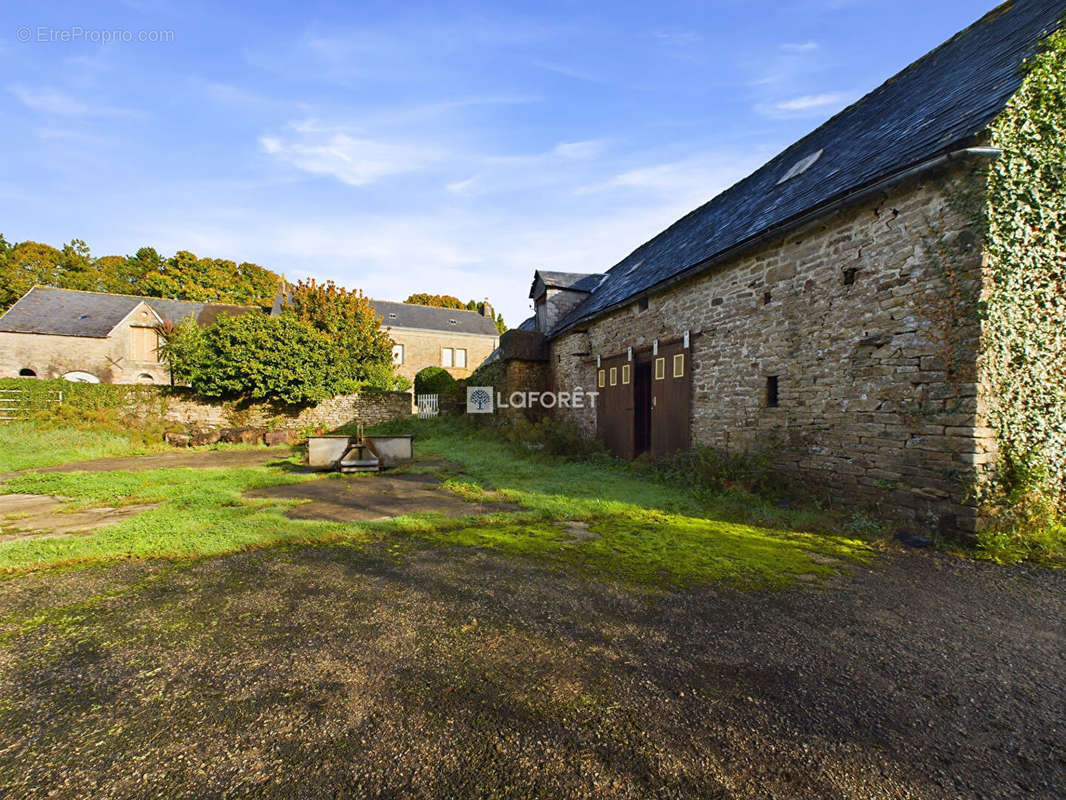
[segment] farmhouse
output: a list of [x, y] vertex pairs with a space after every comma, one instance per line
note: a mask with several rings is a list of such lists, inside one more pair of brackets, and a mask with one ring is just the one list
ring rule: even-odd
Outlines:
[[482, 312], [452, 309], [385, 301], [371, 300], [371, 305], [380, 316], [393, 342], [393, 358], [397, 373], [412, 380], [419, 371], [430, 366], [444, 367], [455, 379], [468, 377], [498, 346], [499, 334], [493, 319], [493, 310], [490, 304], [484, 303]]
[[182, 301], [41, 287], [33, 287], [0, 318], [0, 377], [66, 378], [86, 382], [170, 384], [169, 368], [157, 355], [158, 341], [156, 326], [168, 322], [179, 322], [191, 316], [201, 325], [208, 325], [221, 314], [240, 314], [259, 309], [252, 307]]
[[1063, 391], [1066, 318], [1066, 195], [1062, 178], [1066, 130], [1061, 41], [1051, 54], [1044, 50], [1066, 7], [1062, 1], [1022, 0], [1001, 6], [640, 247], [602, 275], [537, 271], [531, 291], [537, 314], [500, 340], [507, 387], [516, 386], [515, 372], [558, 391], [597, 387], [597, 407], [551, 412], [601, 439], [617, 456], [660, 455], [700, 444], [732, 451], [770, 451], [780, 470], [822, 494], [875, 503], [883, 514], [966, 535], [977, 529], [982, 514], [973, 490], [999, 460], [1044, 464], [1061, 481], [1066, 452], [1066, 402]]

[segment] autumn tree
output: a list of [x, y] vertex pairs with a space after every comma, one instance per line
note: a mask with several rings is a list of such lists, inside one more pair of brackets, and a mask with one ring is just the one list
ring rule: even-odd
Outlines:
[[468, 306], [455, 296], [423, 293], [416, 293], [409, 296], [403, 303], [421, 305], [444, 308], [449, 308], [461, 310], [465, 310]]

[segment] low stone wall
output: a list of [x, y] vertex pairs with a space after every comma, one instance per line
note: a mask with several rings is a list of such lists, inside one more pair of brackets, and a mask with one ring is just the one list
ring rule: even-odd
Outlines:
[[181, 389], [158, 387], [137, 387], [137, 392], [129, 394], [131, 414], [153, 416], [191, 428], [251, 427], [300, 430], [321, 427], [328, 430], [353, 422], [360, 422], [368, 426], [411, 416], [411, 394], [406, 392], [369, 392], [335, 397], [312, 407], [300, 408], [261, 403], [247, 404], [206, 400]]

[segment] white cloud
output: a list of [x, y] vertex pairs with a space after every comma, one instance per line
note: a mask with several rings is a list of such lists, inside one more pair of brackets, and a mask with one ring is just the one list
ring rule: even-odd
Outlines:
[[854, 99], [854, 94], [846, 92], [831, 92], [799, 96], [774, 103], [757, 105], [756, 110], [761, 114], [772, 117], [792, 117], [822, 114], [830, 110], [836, 110], [843, 107]]
[[559, 143], [554, 149], [555, 154], [567, 159], [585, 159], [594, 158], [602, 153], [605, 147], [605, 142], [602, 140], [591, 140]]
[[784, 43], [780, 45], [780, 49], [785, 52], [792, 53], [807, 53], [819, 50], [819, 44], [815, 40], [795, 43]]
[[442, 154], [431, 148], [350, 136], [346, 133], [322, 131], [312, 121], [293, 126], [296, 137], [262, 136], [259, 141], [263, 151], [279, 160], [311, 174], [333, 177], [351, 186], [364, 186], [391, 175], [420, 171], [440, 158]]
[[131, 110], [102, 105], [92, 105], [76, 97], [51, 87], [31, 87], [21, 84], [15, 84], [8, 87], [9, 91], [24, 105], [35, 111], [60, 116], [130, 116], [137, 113]]

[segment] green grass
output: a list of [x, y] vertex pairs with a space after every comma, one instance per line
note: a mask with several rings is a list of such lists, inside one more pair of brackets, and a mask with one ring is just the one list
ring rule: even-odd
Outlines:
[[167, 447], [162, 441], [147, 441], [136, 431], [86, 430], [69, 427], [42, 426], [31, 422], [9, 422], [0, 425], [0, 474], [97, 458], [137, 455], [158, 451]]
[[163, 469], [140, 472], [60, 473], [30, 473], [10, 480], [1, 487], [6, 492], [60, 495], [77, 507], [109, 506], [137, 503], [160, 503], [157, 507], [126, 520], [82, 536], [13, 540], [0, 545], [0, 572], [13, 572], [44, 567], [102, 562], [145, 557], [184, 558], [214, 555], [270, 545], [327, 539], [339, 532], [340, 525], [288, 519], [282, 513], [291, 503], [242, 497], [246, 490], [309, 479], [272, 466], [235, 469]]
[[[581, 463], [531, 456], [470, 427], [447, 420], [415, 422], [411, 420], [390, 427], [416, 431], [416, 457], [448, 462], [437, 469], [448, 488], [468, 500], [505, 500], [522, 506], [520, 512], [451, 519], [436, 515], [408, 516], [385, 522], [354, 524], [294, 520], [283, 515], [292, 502], [244, 497], [249, 489], [327, 477], [292, 473], [292, 459], [261, 467], [234, 469], [162, 469], [140, 472], [27, 473], [8, 480], [0, 491], [61, 496], [74, 508], [152, 502], [160, 505], [137, 516], [83, 536], [14, 540], [0, 544], [0, 572], [14, 573], [34, 569], [152, 557], [186, 559], [277, 545], [347, 542], [357, 546], [384, 539], [387, 552], [400, 558], [412, 548], [449, 546], [485, 548], [585, 574], [637, 584], [686, 585], [723, 581], [742, 586], [782, 586], [801, 576], [806, 580], [823, 578], [852, 563], [871, 559], [875, 551], [868, 542], [847, 534], [819, 511], [782, 509], [765, 500], [731, 491], [711, 496], [684, 486], [651, 480], [647, 473], [609, 459]], [[593, 536], [576, 540], [561, 522], [582, 521]]]

